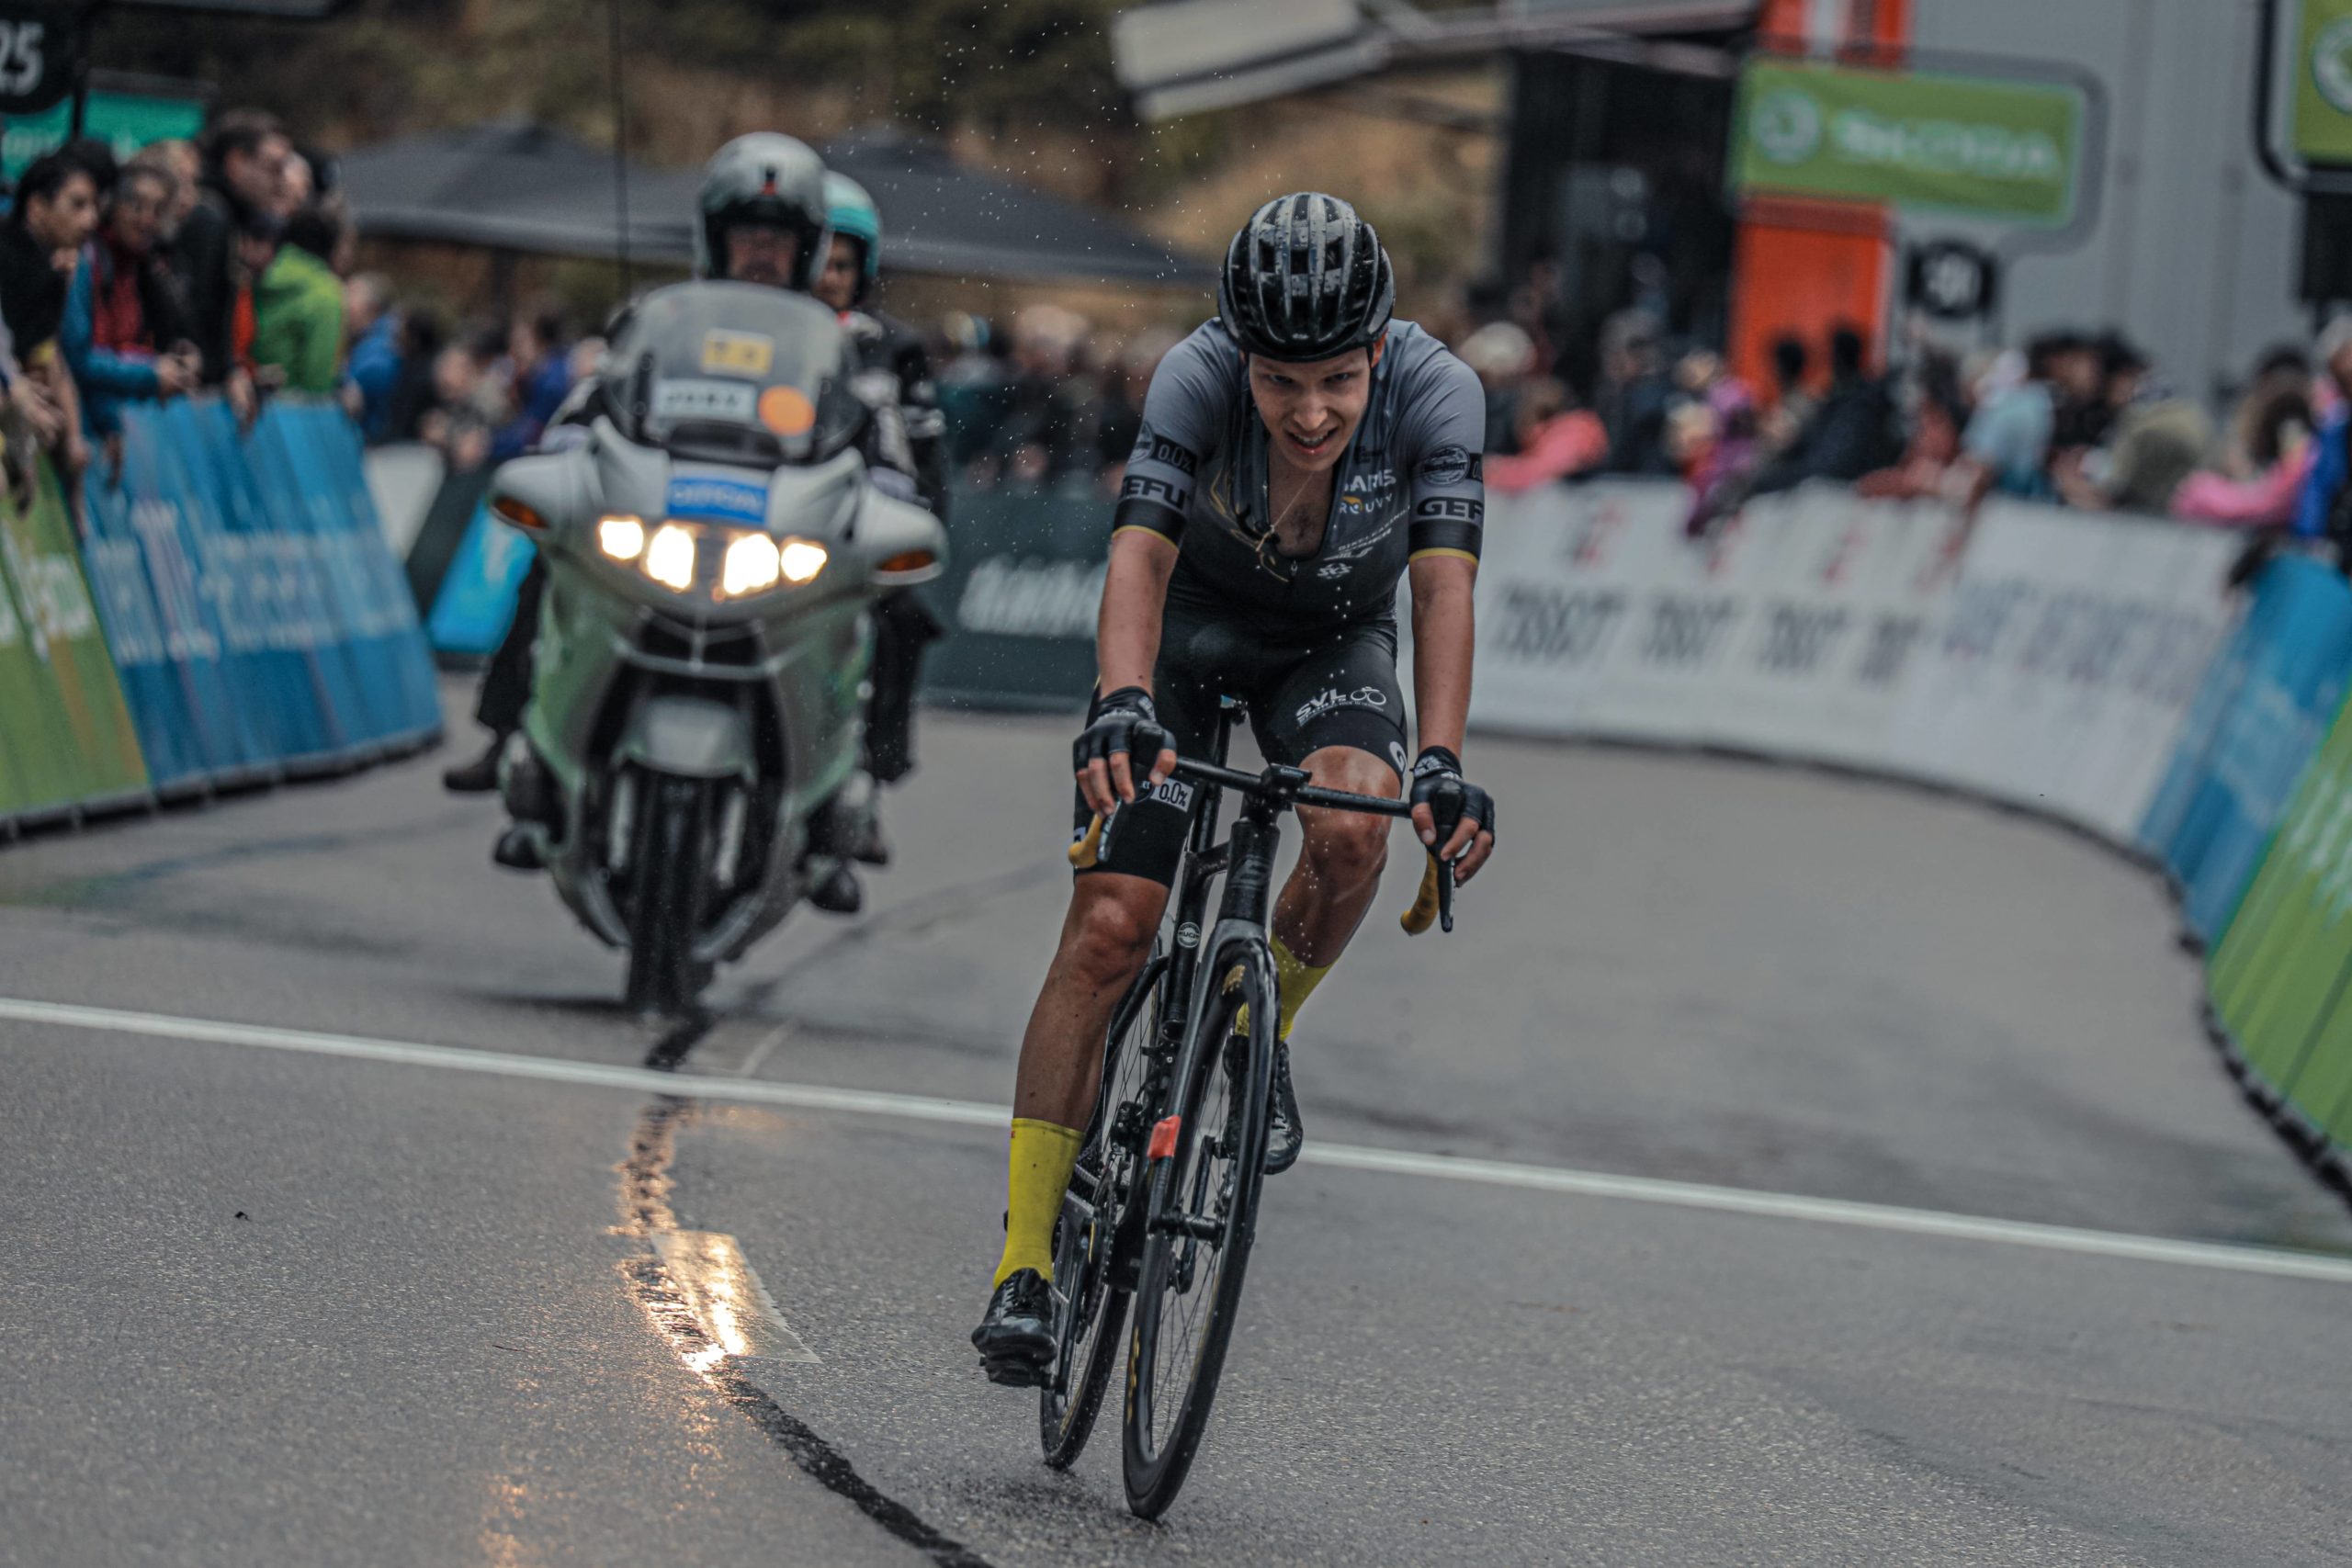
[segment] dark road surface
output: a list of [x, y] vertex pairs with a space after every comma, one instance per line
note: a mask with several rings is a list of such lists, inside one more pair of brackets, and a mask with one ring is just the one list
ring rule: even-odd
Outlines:
[[1164, 1525], [1125, 1515], [1110, 1420], [1070, 1475], [1037, 1461], [1034, 1398], [985, 1384], [966, 1342], [996, 1253], [1013, 1046], [1066, 897], [1065, 721], [929, 716], [923, 772], [891, 801], [899, 859], [852, 923], [804, 913], [714, 989], [715, 1016], [671, 1079], [642, 1071], [662, 1037], [616, 1009], [621, 972], [537, 883], [489, 866], [495, 807], [439, 792], [440, 760], [0, 850], [0, 1562], [234, 1564], [1075, 1562], [2278, 1563], [2352, 1559], [2352, 1223], [2237, 1100], [2196, 1027], [2197, 975], [2149, 878], [2038, 823], [1904, 790], [1733, 762], [1477, 741], [1471, 768], [1506, 801], [1514, 831], [1450, 938], [1401, 936], [1406, 840], [1375, 919], [1300, 1027], [1297, 1065], [1313, 1162], [1271, 1184], [1239, 1335], [1202, 1461]]

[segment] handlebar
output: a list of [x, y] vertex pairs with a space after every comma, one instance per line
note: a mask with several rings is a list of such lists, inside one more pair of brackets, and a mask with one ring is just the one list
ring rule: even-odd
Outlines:
[[[1324, 788], [1301, 782], [1306, 775], [1299, 770], [1272, 763], [1260, 774], [1179, 757], [1170, 774], [1261, 798], [1274, 798], [1317, 808], [1349, 811], [1409, 820], [1412, 809], [1409, 800], [1365, 795]], [[1455, 882], [1453, 863], [1431, 852], [1414, 903], [1400, 918], [1400, 927], [1408, 934], [1421, 934], [1435, 922], [1449, 934], [1454, 928], [1453, 904]]]

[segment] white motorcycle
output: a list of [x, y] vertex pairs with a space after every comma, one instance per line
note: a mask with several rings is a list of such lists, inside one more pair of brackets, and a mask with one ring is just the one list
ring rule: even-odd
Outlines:
[[649, 294], [613, 344], [589, 403], [584, 440], [503, 466], [490, 491], [494, 514], [525, 531], [546, 556], [548, 576], [523, 740], [501, 763], [501, 793], [519, 826], [524, 862], [548, 870], [563, 900], [595, 936], [629, 953], [628, 1001], [642, 1012], [676, 1013], [691, 1007], [718, 963], [738, 957], [846, 863], [862, 825], [846, 791], [857, 773], [872, 633], [867, 607], [880, 593], [935, 578], [944, 564], [945, 532], [932, 514], [875, 490], [860, 450], [870, 415], [851, 389], [856, 367], [835, 315], [809, 299], [752, 285], [707, 281]]

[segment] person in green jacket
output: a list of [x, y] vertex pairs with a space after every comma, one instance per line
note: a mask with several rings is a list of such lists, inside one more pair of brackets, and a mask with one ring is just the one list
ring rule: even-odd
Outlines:
[[255, 333], [252, 355], [256, 367], [281, 368], [284, 391], [332, 396], [338, 389], [344, 348], [344, 290], [329, 262], [340, 237], [340, 223], [314, 206], [296, 212], [287, 222], [283, 243], [254, 287]]

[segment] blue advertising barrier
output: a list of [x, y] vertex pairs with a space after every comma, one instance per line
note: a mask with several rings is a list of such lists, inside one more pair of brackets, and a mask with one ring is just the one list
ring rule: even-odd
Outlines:
[[466, 656], [487, 656], [497, 650], [514, 613], [518, 590], [535, 554], [535, 546], [518, 531], [494, 520], [485, 502], [478, 506], [439, 585], [427, 623], [430, 644], [436, 652]]
[[2341, 574], [2312, 560], [2290, 557], [2271, 562], [2256, 581], [2250, 607], [2231, 644], [2211, 667], [2186, 724], [2182, 741], [2142, 824], [2141, 842], [2165, 863], [2180, 886], [2185, 923], [2200, 940], [2214, 941], [2226, 929], [2293, 789], [2345, 694], [2347, 673], [2352, 673], [2352, 590]]
[[226, 406], [209, 400], [126, 408], [120, 469], [92, 472], [85, 491], [91, 528], [84, 553], [100, 615], [158, 794], [346, 766], [425, 743], [438, 735], [439, 712], [429, 653], [401, 575], [384, 541], [363, 482], [356, 434], [334, 406], [287, 401], [269, 408], [251, 433], [241, 433]]

